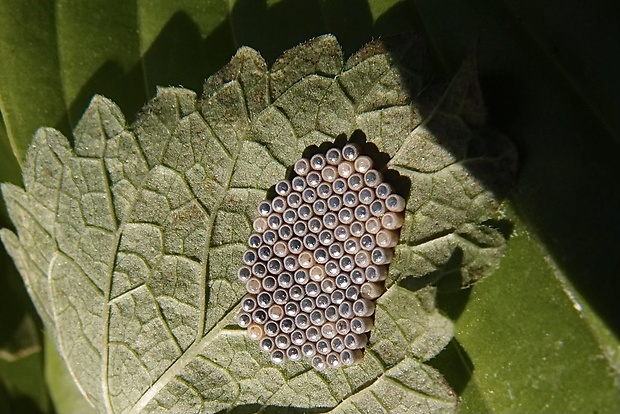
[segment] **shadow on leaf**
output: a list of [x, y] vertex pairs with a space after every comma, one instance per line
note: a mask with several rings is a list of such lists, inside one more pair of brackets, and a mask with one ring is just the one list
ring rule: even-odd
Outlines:
[[456, 339], [453, 339], [443, 351], [427, 363], [441, 372], [457, 394], [461, 395], [466, 388], [471, 378], [474, 368], [473, 363], [465, 350]]

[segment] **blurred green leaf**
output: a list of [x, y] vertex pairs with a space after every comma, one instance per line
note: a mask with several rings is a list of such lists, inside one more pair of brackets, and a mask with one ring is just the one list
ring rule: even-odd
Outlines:
[[[533, 311], [519, 315], [521, 340], [527, 339], [532, 350], [547, 337], [535, 310], [547, 298], [564, 304], [544, 313], [582, 320], [580, 324], [571, 323], [572, 332], [556, 333], [590, 345], [596, 337], [597, 348], [573, 347], [579, 361], [595, 357], [610, 361], [605, 370], [593, 363], [599, 379], [618, 369], [618, 343], [615, 337], [620, 330], [619, 285], [620, 264], [616, 251], [620, 241], [620, 188], [616, 182], [620, 175], [619, 142], [620, 56], [615, 51], [615, 39], [620, 38], [617, 3], [610, 1], [584, 3], [577, 0], [527, 3], [514, 1], [466, 3], [454, 0], [369, 1], [258, 1], [239, 0], [233, 3], [194, 1], [175, 2], [151, 1], [136, 4], [66, 1], [46, 2], [7, 0], [0, 2], [0, 109], [7, 124], [7, 138], [20, 162], [36, 128], [43, 125], [54, 125], [67, 135], [91, 96], [99, 92], [117, 101], [128, 115], [155, 92], [155, 85], [183, 85], [199, 91], [203, 79], [227, 61], [237, 47], [244, 44], [257, 48], [272, 62], [282, 51], [314, 35], [335, 32], [348, 55], [373, 36], [415, 29], [425, 33], [448, 72], [453, 74], [477, 41], [482, 87], [489, 111], [489, 121], [519, 145], [522, 160], [520, 180], [512, 197], [519, 236], [508, 242], [508, 257], [513, 250], [544, 257], [545, 266], [519, 254], [515, 260], [505, 260], [499, 270], [471, 293], [472, 303], [466, 305], [467, 293], [453, 299], [462, 302], [463, 314], [483, 312], [472, 300], [487, 288], [496, 301], [516, 295], [506, 280], [521, 281], [520, 274], [537, 275], [533, 282], [556, 287], [523, 298]], [[556, 402], [580, 400], [578, 407], [594, 406], [609, 396], [610, 382], [602, 380], [603, 387], [557, 389], [549, 385], [569, 378], [572, 385], [581, 378], [576, 368], [543, 383]], [[461, 365], [461, 378], [468, 383], [467, 367], [474, 367], [474, 376], [492, 378], [499, 369], [494, 358], [465, 340], [442, 353], [468, 362]], [[487, 403], [489, 411], [508, 411], [512, 403], [488, 397], [503, 390], [498, 382], [486, 382], [486, 388], [470, 386], [463, 396], [463, 407], [481, 408], [475, 401]], [[464, 334], [493, 338], [497, 349], [511, 349], [515, 336], [495, 336], [479, 318], [479, 324], [457, 322], [457, 340]], [[523, 380], [531, 366], [505, 380], [524, 408], [540, 406], [541, 394], [533, 393]], [[585, 312], [576, 315], [571, 301], [560, 301], [558, 297], [578, 297]], [[547, 358], [536, 363], [552, 373], [559, 359]], [[492, 309], [497, 317], [512, 322], [510, 309]], [[4, 150], [0, 155], [3, 166], [11, 161], [12, 155]], [[609, 404], [618, 412], [618, 400], [611, 398]], [[456, 320], [461, 311], [448, 309]]]
[[[10, 141], [9, 141], [6, 127], [1, 111], [0, 113], [0, 158], [2, 161], [0, 165], [0, 182], [10, 182], [14, 184], [21, 184], [20, 166], [12, 150]], [[0, 220], [5, 220], [8, 218], [4, 205], [1, 205]]]
[[[10, 348], [4, 347], [0, 348], [0, 401], [0, 409], [3, 404], [7, 407], [5, 411], [0, 410], [0, 412], [13, 413], [43, 413], [52, 412], [47, 389], [43, 376], [43, 359], [42, 350], [38, 342], [32, 343], [28, 338], [37, 335], [38, 328], [34, 324], [31, 319], [25, 319], [20, 329], [14, 332], [8, 332], [15, 341], [20, 342], [21, 347], [17, 348], [14, 346]], [[3, 330], [3, 337], [7, 332]], [[26, 347], [25, 342], [30, 342]]]
[[40, 322], [23, 287], [21, 280], [11, 260], [2, 247], [0, 251], [0, 282], [2, 287], [0, 291], [0, 382], [5, 391], [6, 402], [11, 409], [5, 412], [49, 412], [50, 406], [46, 386], [43, 380], [43, 359], [40, 341]]
[[[558, 269], [556, 264], [511, 209], [507, 213], [516, 225], [501, 267], [495, 274], [473, 287], [473, 292], [444, 293], [440, 295], [439, 303], [456, 321], [456, 341], [448, 352], [454, 354], [451, 360], [442, 355], [436, 366], [447, 375], [449, 382], [461, 389], [463, 401], [460, 411], [469, 413], [492, 412], [588, 412], [615, 413], [620, 404], [617, 385], [620, 356], [617, 342]], [[458, 367], [446, 366], [455, 360], [462, 360]], [[460, 381], [465, 375], [470, 377], [466, 384]], [[459, 304], [466, 301], [464, 310]]]
[[47, 335], [44, 342], [45, 372], [45, 381], [48, 386], [51, 399], [54, 405], [55, 413], [60, 414], [94, 414], [98, 412], [83, 396], [77, 386], [65, 363], [59, 355], [50, 339]]

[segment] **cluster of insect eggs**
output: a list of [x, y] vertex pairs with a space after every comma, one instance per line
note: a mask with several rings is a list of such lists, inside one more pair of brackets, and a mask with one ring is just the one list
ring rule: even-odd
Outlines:
[[258, 205], [258, 216], [253, 223], [254, 232], [248, 239], [249, 248], [243, 255], [244, 265], [238, 270], [238, 278], [245, 283], [248, 294], [242, 299], [237, 321], [240, 327], [246, 328], [250, 338], [259, 342], [260, 349], [270, 354], [272, 362], [279, 364], [286, 360], [297, 361], [306, 356], [316, 370], [355, 364], [361, 359], [374, 321], [375, 300], [384, 293], [384, 282], [402, 224], [405, 201], [383, 178], [382, 174], [374, 168], [372, 158], [361, 154], [358, 144], [349, 143], [341, 149], [331, 148], [324, 154], [316, 154], [309, 159], [301, 158], [294, 164], [295, 178], [278, 182], [275, 187], [277, 196]]

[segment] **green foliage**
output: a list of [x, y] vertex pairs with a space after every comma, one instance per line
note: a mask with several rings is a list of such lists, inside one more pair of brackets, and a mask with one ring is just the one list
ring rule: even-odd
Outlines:
[[[477, 41], [480, 69], [490, 122], [517, 142], [522, 156], [519, 180], [507, 213], [516, 226], [499, 270], [472, 290], [440, 294], [438, 306], [456, 322], [456, 340], [433, 361], [462, 398], [462, 411], [521, 412], [617, 412], [620, 405], [617, 394], [619, 347], [614, 332], [618, 332], [617, 273], [620, 191], [614, 180], [620, 173], [617, 163], [620, 119], [616, 116], [620, 94], [613, 40], [619, 37], [618, 26], [611, 23], [615, 5], [610, 2], [585, 5], [577, 2], [538, 4], [484, 2], [474, 5], [457, 1], [363, 2], [274, 1], [262, 2], [239, 0], [231, 4], [188, 1], [139, 3], [58, 1], [45, 3], [6, 0], [0, 3], [0, 105], [5, 129], [0, 134], [2, 149], [0, 171], [2, 181], [20, 182], [16, 161], [22, 162], [34, 131], [41, 125], [53, 125], [68, 136], [93, 95], [99, 93], [115, 100], [127, 115], [135, 112], [154, 93], [157, 85], [181, 85], [200, 91], [203, 79], [223, 65], [241, 44], [260, 50], [270, 64], [284, 50], [312, 36], [328, 32], [336, 33], [347, 56], [373, 36], [415, 29], [422, 31], [448, 73], [454, 73]], [[466, 280], [455, 260], [447, 262], [444, 273]], [[45, 391], [35, 387], [26, 394], [39, 399], [40, 410], [46, 410]], [[13, 376], [20, 369], [0, 372], [4, 383], [24, 384]], [[11, 338], [21, 324], [18, 311], [6, 326]], [[3, 288], [7, 282], [9, 264], [3, 266]], [[16, 307], [28, 309], [18, 303], [24, 295], [12, 295]], [[5, 407], [5, 392], [0, 392], [0, 407]], [[34, 366], [28, 375], [43, 375]]]

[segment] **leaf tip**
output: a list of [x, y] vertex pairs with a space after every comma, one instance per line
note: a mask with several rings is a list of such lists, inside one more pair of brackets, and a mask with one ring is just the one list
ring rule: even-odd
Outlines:
[[75, 153], [82, 156], [98, 157], [102, 157], [105, 150], [106, 140], [119, 134], [126, 129], [126, 120], [120, 108], [111, 100], [101, 95], [94, 95], [89, 104], [85, 112], [75, 128], [73, 132], [75, 139]]
[[238, 79], [249, 72], [248, 67], [253, 66], [253, 71], [263, 74], [267, 73], [267, 64], [260, 52], [248, 46], [241, 46], [229, 62], [221, 69], [206, 80], [204, 86], [203, 97], [207, 98], [211, 96], [222, 86], [227, 83]]

